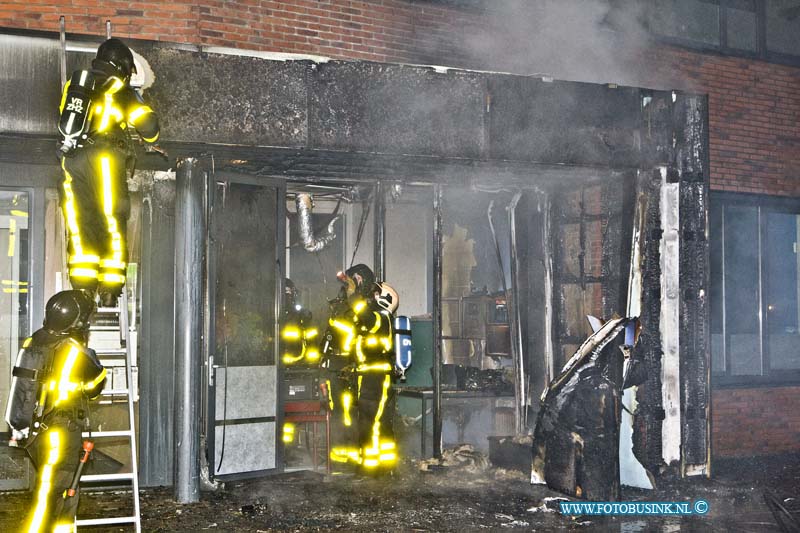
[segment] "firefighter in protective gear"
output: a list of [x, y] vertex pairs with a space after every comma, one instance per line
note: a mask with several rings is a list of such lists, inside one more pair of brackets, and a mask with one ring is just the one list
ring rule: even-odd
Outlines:
[[350, 360], [349, 366], [352, 370], [352, 381], [349, 388], [345, 390], [341, 401], [345, 426], [355, 421], [356, 446], [341, 446], [332, 448], [331, 458], [335, 461], [355, 463], [367, 469], [382, 467], [392, 468], [396, 462], [397, 456], [392, 425], [394, 411], [392, 382], [393, 366], [393, 337], [391, 312], [376, 300], [383, 294], [380, 285], [376, 285], [374, 275], [367, 266], [359, 264], [336, 276], [342, 281], [347, 298], [347, 305], [340, 308], [338, 313], [331, 317], [329, 324], [337, 344], [337, 352]]
[[[318, 329], [312, 325], [312, 313], [300, 305], [296, 287], [290, 279], [286, 278], [284, 282], [284, 307], [281, 330], [281, 347], [282, 361], [287, 370], [287, 375], [297, 367], [310, 367], [318, 368], [320, 358]], [[290, 444], [294, 442], [295, 434], [295, 425], [290, 422], [285, 422], [283, 426], [282, 439], [285, 444]]]
[[71, 290], [57, 293], [47, 303], [43, 327], [24, 342], [13, 371], [13, 378], [6, 419], [17, 439], [10, 444], [25, 447], [38, 471], [32, 509], [23, 529], [30, 533], [47, 531], [66, 532], [75, 531], [75, 515], [78, 504], [78, 491], [71, 497], [67, 493], [78, 468], [82, 443], [81, 433], [87, 428], [87, 400], [97, 397], [104, 386], [106, 372], [93, 350], [87, 349], [89, 320], [95, 304], [83, 291]]
[[155, 143], [159, 136], [158, 118], [153, 110], [129, 84], [131, 76], [136, 70], [131, 50], [121, 40], [113, 38], [101, 43], [90, 70], [75, 71], [64, 88], [60, 106], [59, 130], [61, 137], [60, 154], [64, 177], [60, 185], [61, 204], [68, 230], [69, 276], [73, 288], [93, 291], [99, 289], [104, 305], [113, 305], [125, 282], [127, 254], [126, 237], [127, 220], [130, 211], [127, 175], [134, 167], [134, 149], [130, 129], [135, 130], [141, 140], [149, 144]]
[[294, 284], [290, 279], [286, 278], [284, 288], [284, 311], [281, 331], [282, 361], [286, 367], [302, 364], [318, 366], [320, 359], [320, 354], [318, 346], [318, 329], [312, 325], [312, 315], [310, 311], [302, 307], [297, 301], [297, 291]]

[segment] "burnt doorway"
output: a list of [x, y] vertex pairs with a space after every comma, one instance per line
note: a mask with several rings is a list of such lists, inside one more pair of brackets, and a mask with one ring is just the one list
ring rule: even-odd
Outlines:
[[284, 272], [283, 255], [285, 236], [285, 186], [280, 182], [240, 175], [216, 174], [210, 182], [209, 192], [208, 301], [209, 362], [208, 421], [208, 455], [211, 476], [225, 480], [259, 476], [277, 470], [281, 463], [279, 442], [282, 413], [279, 391], [278, 342], [278, 317]]

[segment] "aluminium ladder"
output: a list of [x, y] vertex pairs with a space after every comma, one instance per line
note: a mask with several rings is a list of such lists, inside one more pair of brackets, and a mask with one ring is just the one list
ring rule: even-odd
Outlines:
[[[124, 398], [127, 404], [128, 427], [122, 430], [84, 432], [82, 437], [97, 441], [95, 450], [103, 450], [103, 439], [127, 439], [130, 446], [130, 458], [131, 472], [123, 473], [86, 475], [81, 476], [80, 483], [82, 487], [116, 486], [122, 483], [131, 483], [134, 515], [100, 518], [80, 519], [75, 522], [77, 526], [90, 526], [128, 524], [134, 524], [136, 533], [141, 533], [141, 525], [134, 406], [137, 387], [133, 377], [131, 354], [132, 350], [128, 302], [127, 285], [118, 299], [117, 307], [99, 307], [93, 317], [89, 344], [95, 351], [108, 372], [106, 385], [102, 392], [98, 403], [105, 406], [117, 404]], [[100, 411], [104, 407], [95, 407], [95, 411]], [[120, 371], [124, 365], [124, 376]]]

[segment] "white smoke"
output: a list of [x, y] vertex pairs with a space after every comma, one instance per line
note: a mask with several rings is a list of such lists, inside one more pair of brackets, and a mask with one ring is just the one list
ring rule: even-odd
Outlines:
[[665, 79], [663, 67], [659, 71], [651, 66], [658, 62], [651, 54], [653, 49], [652, 42], [644, 24], [644, 9], [641, 3], [629, 0], [498, 0], [489, 3], [484, 16], [476, 18], [477, 27], [462, 29], [457, 39], [458, 53], [471, 67], [527, 75], [540, 75], [563, 80], [653, 87], [674, 84], [673, 80]]

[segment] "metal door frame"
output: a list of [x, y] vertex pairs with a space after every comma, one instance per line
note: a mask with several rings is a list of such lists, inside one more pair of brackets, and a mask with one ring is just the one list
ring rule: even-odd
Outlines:
[[[207, 210], [206, 262], [204, 320], [204, 325], [206, 340], [203, 344], [204, 359], [206, 363], [205, 384], [206, 397], [204, 402], [206, 422], [206, 444], [205, 451], [209, 466], [209, 477], [223, 481], [260, 477], [283, 470], [283, 450], [280, 429], [283, 423], [283, 410], [281, 389], [283, 381], [283, 371], [279, 355], [279, 318], [282, 305], [283, 283], [285, 275], [286, 183], [282, 180], [228, 172], [210, 172], [206, 194]], [[214, 213], [214, 200], [216, 184], [222, 182], [259, 186], [275, 189], [277, 211], [273, 214], [276, 218], [275, 264], [276, 274], [274, 309], [276, 318], [273, 333], [273, 348], [275, 355], [276, 376], [275, 437], [275, 468], [255, 471], [214, 475], [215, 466], [216, 390], [216, 369], [221, 367], [215, 360], [216, 339], [214, 314], [216, 297], [214, 284], [217, 272], [217, 248], [213, 242], [217, 225]]]
[[[6, 163], [2, 162], [0, 166], [0, 191], [17, 191], [27, 193], [29, 202], [28, 209], [29, 260], [28, 275], [29, 288], [28, 299], [28, 318], [27, 328], [29, 336], [43, 320], [44, 310], [45, 223], [46, 196], [45, 191], [48, 187], [56, 187], [60, 173], [57, 166]], [[23, 479], [0, 479], [0, 491], [9, 490], [26, 490], [32, 486], [35, 472], [29, 459], [25, 457], [27, 477]], [[16, 354], [10, 354], [12, 365]]]

